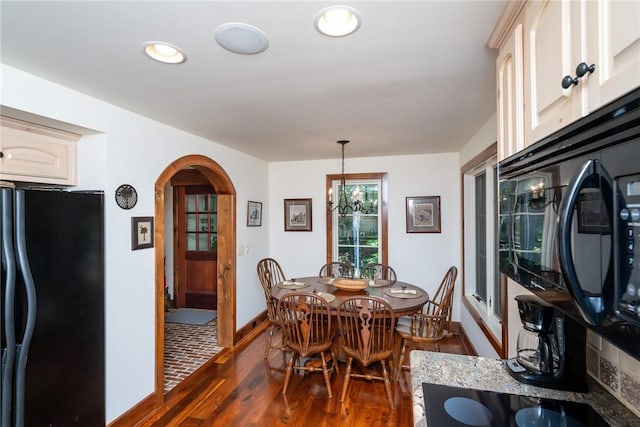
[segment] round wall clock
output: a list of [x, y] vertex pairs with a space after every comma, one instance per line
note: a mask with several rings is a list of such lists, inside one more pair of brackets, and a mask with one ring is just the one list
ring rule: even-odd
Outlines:
[[131, 209], [136, 205], [137, 201], [137, 193], [134, 187], [127, 184], [123, 184], [118, 187], [115, 192], [115, 199], [118, 206], [123, 209]]

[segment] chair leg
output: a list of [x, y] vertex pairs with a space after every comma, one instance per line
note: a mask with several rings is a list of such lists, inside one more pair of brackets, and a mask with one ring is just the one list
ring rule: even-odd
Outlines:
[[351, 371], [353, 359], [352, 357], [348, 357], [348, 359], [344, 377], [344, 382], [341, 395], [340, 402], [343, 402], [345, 398], [350, 378]]
[[320, 353], [322, 363], [323, 375], [325, 380], [325, 384], [327, 389], [329, 399], [330, 398], [332, 398], [332, 391], [329, 373], [324, 352]]
[[297, 353], [292, 353], [292, 355], [287, 365], [285, 379], [282, 394], [286, 394], [286, 393], [290, 379], [293, 369], [293, 365], [296, 360], [298, 357]]
[[397, 362], [397, 366], [395, 376], [395, 381], [398, 382], [399, 380], [400, 375], [402, 371], [404, 362], [405, 355], [407, 342], [406, 338], [403, 338], [401, 344], [401, 348], [399, 358]]
[[276, 328], [275, 325], [272, 324], [270, 328], [269, 336], [268, 341], [266, 345], [264, 356], [264, 360], [268, 360], [268, 355], [271, 348], [273, 336]]
[[384, 383], [387, 395], [391, 408], [391, 409], [395, 409], [395, 405], [394, 400], [392, 393], [391, 386], [391, 382], [389, 372], [387, 369], [385, 360], [382, 360], [381, 362], [383, 373]]
[[340, 374], [339, 366], [338, 364], [338, 360], [333, 350], [330, 350], [332, 359], [333, 361], [333, 367], [338, 375]]

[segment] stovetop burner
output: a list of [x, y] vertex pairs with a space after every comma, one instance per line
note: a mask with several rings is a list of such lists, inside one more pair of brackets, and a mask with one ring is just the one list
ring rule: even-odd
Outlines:
[[517, 395], [511, 394], [423, 383], [426, 417], [428, 427], [526, 427], [553, 426], [580, 427], [604, 427], [609, 425], [590, 405], [582, 403]]

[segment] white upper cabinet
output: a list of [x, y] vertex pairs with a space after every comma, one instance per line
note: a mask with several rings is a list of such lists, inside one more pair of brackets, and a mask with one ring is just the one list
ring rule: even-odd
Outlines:
[[79, 135], [6, 117], [0, 117], [0, 180], [17, 181], [64, 185], [76, 185], [77, 142]]
[[595, 72], [588, 78], [588, 104], [586, 113], [612, 101], [636, 87], [640, 86], [640, 1], [601, 1], [587, 1], [586, 10], [587, 18], [588, 58], [593, 57], [596, 68]]
[[640, 85], [640, 2], [600, 0], [596, 1], [546, 0], [528, 2], [525, 11], [524, 58], [525, 145], [530, 145]]
[[563, 89], [562, 82], [564, 76], [573, 75], [580, 58], [581, 35], [580, 24], [580, 3], [573, 1], [555, 1], [532, 1], [527, 4], [525, 14], [526, 18], [524, 39], [526, 56], [524, 63], [525, 103], [525, 145], [530, 145], [566, 125], [578, 117], [574, 109], [574, 103], [585, 85]]
[[496, 61], [497, 77], [497, 111], [498, 125], [497, 129], [498, 149], [498, 161], [502, 160], [524, 148], [523, 98], [523, 22], [517, 22], [502, 45]]

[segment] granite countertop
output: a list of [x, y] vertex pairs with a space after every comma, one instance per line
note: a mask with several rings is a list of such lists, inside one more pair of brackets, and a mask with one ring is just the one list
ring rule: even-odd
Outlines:
[[548, 389], [520, 383], [509, 375], [503, 361], [498, 359], [414, 350], [410, 355], [411, 381], [413, 400], [413, 418], [415, 427], [427, 427], [426, 422], [422, 386], [423, 382], [522, 395], [536, 397], [573, 401], [587, 403], [593, 407], [611, 426], [640, 426], [640, 419], [632, 412], [594, 381], [589, 382], [589, 393], [579, 393]]

